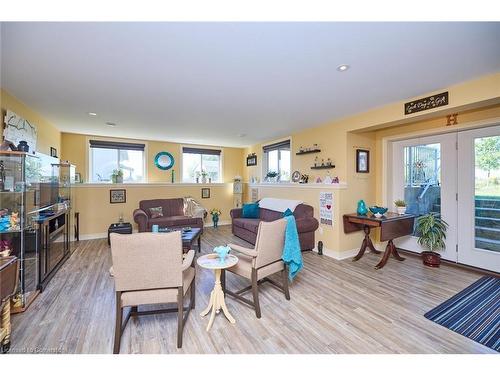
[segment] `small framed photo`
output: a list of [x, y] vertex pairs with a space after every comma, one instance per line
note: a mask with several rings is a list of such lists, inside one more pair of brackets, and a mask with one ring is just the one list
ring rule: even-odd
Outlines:
[[57, 149], [53, 147], [50, 147], [50, 156], [53, 157], [57, 158]]
[[357, 149], [356, 152], [356, 172], [359, 173], [369, 173], [369, 150]]
[[126, 203], [126, 190], [124, 189], [111, 189], [110, 192], [110, 203], [114, 204], [115, 203]]
[[78, 172], [75, 173], [74, 182], [77, 183], [82, 183], [82, 178], [80, 173]]
[[246, 163], [247, 166], [256, 166], [257, 164], [257, 156], [256, 154], [252, 154], [247, 156]]
[[210, 198], [210, 188], [202, 188], [201, 191], [201, 198], [206, 199]]

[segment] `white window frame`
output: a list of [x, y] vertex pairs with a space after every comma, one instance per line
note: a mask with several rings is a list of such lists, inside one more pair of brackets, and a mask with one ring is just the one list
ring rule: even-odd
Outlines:
[[[286, 181], [280, 181], [286, 183], [291, 181], [291, 175], [293, 172], [293, 152], [292, 154], [293, 146], [292, 140], [291, 136], [286, 138], [278, 139], [273, 141], [264, 143], [261, 147], [262, 157], [261, 181], [264, 181], [268, 172], [268, 153], [263, 150], [263, 147], [287, 141], [290, 143], [290, 179]], [[280, 151], [278, 154], [278, 168], [281, 169], [281, 162]]]
[[179, 156], [180, 154], [179, 166], [181, 177], [180, 183], [190, 183], [189, 181], [185, 181], [184, 177], [183, 162], [184, 148], [195, 148], [220, 151], [219, 170], [219, 181], [212, 181], [212, 183], [224, 183], [224, 148], [205, 146], [186, 144], [181, 144], [179, 147]]
[[90, 140], [94, 140], [114, 142], [119, 142], [140, 144], [144, 144], [143, 161], [143, 165], [144, 177], [143, 181], [137, 182], [123, 182], [129, 184], [137, 184], [148, 183], [148, 164], [147, 162], [149, 153], [148, 152], [148, 142], [146, 141], [135, 140], [119, 138], [97, 137], [91, 136], [93, 137], [88, 136], [86, 139], [86, 145], [87, 149], [86, 158], [86, 165], [87, 183], [98, 184], [112, 184], [112, 182], [104, 181], [92, 181], [93, 169], [92, 171], [93, 160], [92, 153], [92, 149], [90, 146]]

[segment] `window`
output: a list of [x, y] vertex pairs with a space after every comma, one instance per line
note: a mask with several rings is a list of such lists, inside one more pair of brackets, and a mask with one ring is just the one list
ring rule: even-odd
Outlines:
[[290, 181], [291, 166], [290, 140], [285, 141], [269, 145], [263, 147], [264, 157], [265, 172], [266, 177], [269, 172], [277, 172], [278, 177], [278, 181]]
[[221, 167], [221, 150], [197, 148], [183, 147], [182, 172], [183, 182], [197, 182], [197, 177], [199, 182], [203, 182], [203, 177], [204, 175], [208, 183], [210, 178], [212, 182], [222, 182]]
[[112, 175], [114, 170], [121, 170], [123, 173], [123, 182], [145, 182], [144, 169], [144, 150], [145, 146], [144, 144], [90, 140], [90, 182], [112, 182]]

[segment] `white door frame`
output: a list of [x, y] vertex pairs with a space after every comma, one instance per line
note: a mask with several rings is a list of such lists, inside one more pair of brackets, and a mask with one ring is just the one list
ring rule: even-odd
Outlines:
[[[392, 200], [404, 198], [404, 169], [401, 163], [404, 159], [403, 151], [405, 147], [426, 144], [440, 144], [440, 180], [441, 216], [449, 225], [445, 242], [446, 246], [444, 250], [440, 251], [442, 258], [456, 262], [457, 260], [457, 203], [456, 199], [457, 187], [457, 162], [456, 145], [457, 133], [446, 133], [448, 134], [435, 135], [420, 137], [402, 141], [393, 142], [393, 161], [392, 178], [393, 182], [392, 193]], [[396, 245], [400, 248], [419, 253], [428, 250], [420, 246], [417, 242], [418, 237], [412, 236], [405, 236], [394, 241]]]
[[496, 272], [500, 272], [500, 253], [484, 249], [475, 248], [475, 174], [474, 151], [474, 138], [500, 135], [500, 124], [486, 128], [469, 130], [460, 132], [458, 136], [459, 158], [459, 162], [460, 168], [458, 172], [458, 195], [459, 199], [458, 208], [458, 226], [460, 229], [458, 236], [458, 262], [464, 264], [490, 270]]

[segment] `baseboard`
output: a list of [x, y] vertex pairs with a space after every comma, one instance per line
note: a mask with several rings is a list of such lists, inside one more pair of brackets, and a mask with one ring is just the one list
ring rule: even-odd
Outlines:
[[[345, 251], [341, 251], [328, 249], [324, 247], [323, 248], [323, 254], [336, 260], [343, 260], [352, 258], [358, 254], [359, 250], [359, 248], [357, 248]], [[375, 245], [375, 247], [378, 251], [380, 246]], [[318, 252], [316, 247], [315, 249], [313, 249], [314, 252]], [[367, 250], [368, 253], [371, 250]]]
[[[228, 220], [224, 221], [220, 221], [218, 222], [218, 226], [231, 225], [232, 223], [232, 221]], [[204, 225], [204, 227], [213, 227], [213, 223], [211, 222], [205, 222]]]

